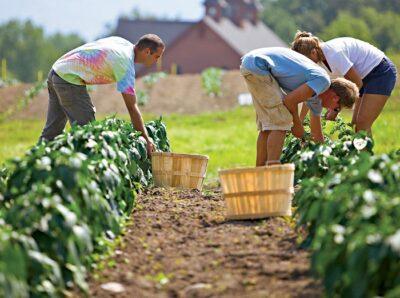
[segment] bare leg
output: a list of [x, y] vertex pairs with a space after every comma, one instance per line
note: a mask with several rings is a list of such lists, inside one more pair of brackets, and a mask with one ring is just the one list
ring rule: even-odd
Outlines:
[[366, 131], [371, 134], [371, 128], [374, 122], [377, 118], [383, 109], [389, 97], [385, 95], [371, 94], [364, 94], [361, 101], [358, 114], [356, 120], [356, 132], [361, 131], [361, 130]]
[[267, 141], [267, 165], [278, 164], [280, 164], [280, 159], [282, 152], [284, 142], [286, 135], [286, 131], [279, 130], [273, 130], [275, 131], [270, 131]]
[[357, 99], [354, 106], [353, 114], [351, 124], [355, 125], [356, 124], [358, 115], [360, 108], [362, 98], [357, 98]]
[[300, 119], [303, 123], [304, 121], [304, 120], [309, 110], [309, 109], [306, 103], [304, 102], [303, 101], [301, 110], [300, 115]]
[[267, 159], [267, 143], [269, 132], [267, 131], [260, 131], [259, 134], [257, 141], [257, 150], [256, 165], [257, 167], [264, 166], [265, 166]]

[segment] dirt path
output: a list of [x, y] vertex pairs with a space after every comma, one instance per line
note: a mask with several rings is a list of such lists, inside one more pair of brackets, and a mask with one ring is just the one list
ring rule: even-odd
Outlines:
[[[133, 222], [124, 238], [125, 243], [115, 256], [116, 266], [103, 271], [100, 279], [90, 281], [91, 295], [95, 297], [248, 297], [321, 297], [321, 289], [318, 283], [310, 277], [308, 253], [296, 248], [296, 235], [289, 223], [282, 218], [252, 221], [238, 221], [228, 222], [223, 219], [224, 205], [219, 190], [212, 189], [201, 193], [194, 191], [177, 191], [154, 188], [141, 195], [138, 200], [138, 206], [133, 214]], [[123, 284], [124, 292], [114, 295], [100, 286], [111, 281]]]

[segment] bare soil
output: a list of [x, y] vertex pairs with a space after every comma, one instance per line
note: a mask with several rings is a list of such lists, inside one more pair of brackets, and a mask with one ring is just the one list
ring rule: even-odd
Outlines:
[[[240, 93], [247, 92], [246, 86], [240, 75], [239, 71], [229, 71], [224, 74], [222, 85], [222, 97], [216, 97], [208, 96], [201, 87], [201, 75], [197, 74], [175, 75], [170, 75], [156, 83], [148, 92], [149, 96], [148, 104], [140, 108], [142, 112], [152, 113], [156, 115], [181, 114], [196, 114], [206, 112], [229, 110], [237, 105], [237, 98]], [[122, 96], [116, 89], [115, 84], [95, 86], [90, 95], [97, 111], [98, 116], [114, 114], [125, 115], [127, 111]], [[15, 119], [45, 119], [48, 105], [48, 95], [47, 90], [43, 90], [31, 102], [25, 109], [12, 117]], [[33, 84], [20, 84], [15, 86], [0, 88], [0, 113], [8, 107], [17, 103], [19, 99]], [[137, 79], [137, 90], [145, 90], [145, 87], [141, 79]]]
[[[140, 195], [137, 207], [132, 216], [132, 222], [128, 229], [122, 246], [116, 252], [114, 259], [116, 265], [103, 271], [97, 280], [90, 280], [91, 296], [96, 297], [277, 297], [320, 297], [322, 292], [319, 282], [311, 277], [309, 269], [309, 254], [296, 245], [297, 233], [288, 219], [281, 218], [247, 221], [226, 221], [224, 217], [224, 203], [219, 190], [214, 188], [201, 193], [197, 191], [183, 191], [153, 188]], [[115, 294], [103, 289], [102, 284], [116, 282], [123, 285], [124, 289], [123, 293]]]

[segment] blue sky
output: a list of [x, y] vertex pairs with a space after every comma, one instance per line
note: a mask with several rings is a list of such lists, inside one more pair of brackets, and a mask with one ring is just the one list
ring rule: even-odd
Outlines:
[[93, 40], [104, 32], [107, 24], [114, 25], [121, 14], [129, 14], [136, 6], [142, 13], [173, 18], [178, 17], [184, 20], [199, 20], [203, 14], [202, 0], [97, 0], [0, 0], [0, 25], [12, 19], [26, 20], [31, 19], [35, 24], [43, 27], [47, 33], [61, 32], [64, 33], [77, 33], [88, 41]]

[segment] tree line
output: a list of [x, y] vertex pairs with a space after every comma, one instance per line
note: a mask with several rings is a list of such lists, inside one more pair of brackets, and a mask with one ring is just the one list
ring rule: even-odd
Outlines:
[[328, 40], [340, 36], [350, 36], [364, 40], [373, 44], [385, 51], [400, 52], [400, 5], [400, 0], [353, 0], [261, 0], [264, 6], [264, 9], [261, 16], [262, 20], [284, 40], [290, 44], [297, 30], [309, 31], [318, 36], [324, 40]]
[[57, 33], [49, 36], [45, 35], [43, 28], [34, 24], [30, 21], [24, 21], [12, 20], [0, 26], [0, 63], [4, 58], [7, 62], [7, 78], [16, 79], [25, 82], [32, 82], [37, 80], [38, 71], [43, 71], [44, 77], [50, 69], [53, 63], [63, 54], [71, 49], [84, 43], [84, 40], [79, 36], [75, 34], [63, 34]]
[[[394, 52], [400, 52], [400, 0], [264, 0], [260, 0], [265, 8], [261, 13], [261, 19], [287, 43], [291, 42], [297, 30], [309, 31], [325, 40], [341, 36], [350, 36], [364, 40], [373, 44], [385, 51]], [[45, 75], [50, 69], [52, 64], [63, 54], [85, 42], [78, 34], [60, 34], [46, 35], [42, 27], [36, 25], [30, 21], [13, 20], [0, 25], [0, 63], [3, 58], [7, 61], [8, 77], [17, 79], [26, 82], [36, 81], [38, 70]], [[142, 14], [137, 8], [131, 11], [130, 17], [137, 18], [150, 17]], [[108, 35], [114, 31], [109, 29]]]

